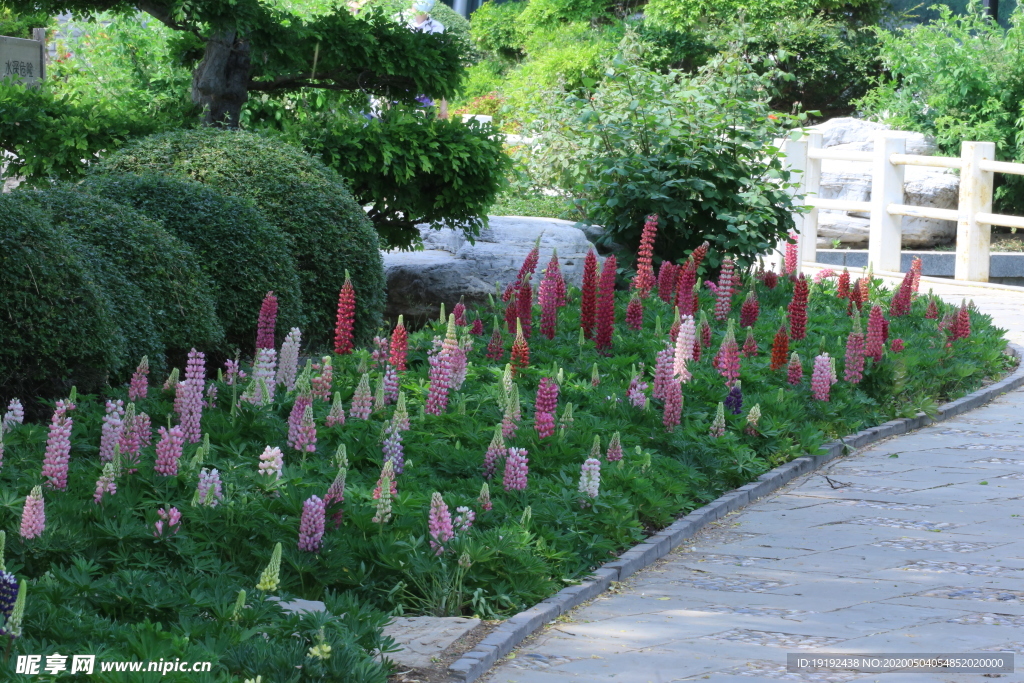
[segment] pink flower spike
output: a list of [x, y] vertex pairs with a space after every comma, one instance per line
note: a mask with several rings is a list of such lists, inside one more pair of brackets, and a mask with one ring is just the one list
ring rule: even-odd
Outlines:
[[503, 485], [506, 491], [519, 490], [525, 490], [528, 484], [527, 480], [528, 474], [528, 461], [526, 448], [508, 448], [506, 459]]
[[828, 353], [824, 353], [815, 357], [811, 381], [811, 390], [814, 398], [821, 401], [828, 402], [830, 397], [830, 390], [832, 382], [831, 365], [831, 361]]
[[318, 496], [314, 495], [304, 502], [300, 523], [298, 547], [302, 551], [315, 553], [321, 549], [325, 526], [326, 508], [324, 503]]
[[437, 555], [441, 555], [445, 550], [444, 545], [454, 537], [454, 533], [451, 515], [448, 507], [439, 492], [433, 492], [431, 500], [428, 522], [428, 530], [431, 538], [430, 547], [435, 550]]
[[23, 539], [27, 540], [39, 537], [45, 529], [45, 507], [41, 486], [35, 486], [26, 498], [22, 515], [20, 533]]
[[128, 396], [129, 402], [135, 402], [148, 397], [148, 380], [149, 370], [148, 357], [144, 356], [133, 374], [129, 387]]
[[184, 442], [184, 435], [181, 426], [175, 426], [168, 429], [163, 427], [158, 428], [160, 439], [156, 447], [156, 461], [154, 467], [155, 472], [164, 476], [173, 476], [177, 474], [179, 462], [182, 455]]
[[59, 399], [51, 421], [42, 471], [42, 475], [46, 480], [46, 486], [59, 490], [65, 490], [67, 486], [68, 469], [69, 465], [71, 444], [70, 440], [73, 423], [72, 418], [66, 415], [67, 411], [74, 408], [73, 404]]

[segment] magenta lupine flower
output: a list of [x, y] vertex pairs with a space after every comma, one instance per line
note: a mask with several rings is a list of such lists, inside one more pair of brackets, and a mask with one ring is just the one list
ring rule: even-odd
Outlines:
[[430, 547], [435, 550], [437, 555], [441, 555], [445, 550], [444, 545], [454, 537], [454, 533], [450, 511], [439, 492], [434, 492], [432, 495], [428, 519], [428, 527], [430, 538]]
[[369, 418], [372, 411], [372, 403], [373, 399], [369, 384], [369, 377], [368, 373], [364, 373], [361, 378], [353, 397], [349, 413], [350, 417], [365, 420]]
[[450, 361], [451, 370], [450, 389], [457, 392], [461, 388], [465, 380], [468, 367], [468, 350], [461, 345], [456, 345], [452, 351]]
[[507, 455], [507, 449], [504, 443], [503, 433], [501, 427], [499, 426], [495, 428], [494, 434], [485, 455], [484, 460], [483, 471], [485, 478], [490, 479], [495, 473], [498, 460]]
[[296, 398], [289, 414], [288, 423], [288, 445], [292, 448], [297, 448], [299, 434], [306, 408], [312, 405], [313, 400], [311, 395], [304, 393], [300, 393]]
[[482, 486], [478, 499], [478, 503], [482, 511], [489, 511], [493, 508], [490, 496], [488, 484], [485, 482]]
[[304, 502], [300, 523], [298, 545], [299, 549], [306, 552], [316, 552], [321, 549], [325, 526], [326, 508], [324, 503], [318, 496], [314, 495]]
[[294, 391], [298, 370], [298, 362], [301, 343], [301, 330], [297, 327], [292, 327], [286, 337], [281, 347], [280, 360], [276, 374], [276, 383], [283, 386], [289, 391]]
[[676, 426], [680, 424], [683, 401], [681, 382], [677, 379], [673, 379], [666, 388], [663, 413], [663, 425], [667, 431], [672, 432]]
[[787, 380], [792, 385], [798, 385], [802, 382], [803, 372], [803, 367], [799, 356], [795, 351], [791, 355], [787, 370]]
[[861, 330], [860, 319], [858, 315], [853, 315], [854, 324], [847, 341], [845, 359], [845, 380], [856, 385], [862, 380], [865, 363], [865, 341]]
[[902, 339], [897, 338], [890, 341], [890, 348], [893, 352], [898, 353], [902, 352], [905, 347], [904, 343]]
[[149, 370], [148, 357], [144, 356], [138, 366], [132, 377], [129, 385], [128, 398], [129, 402], [134, 402], [148, 397], [148, 380]]
[[656, 364], [651, 397], [657, 399], [664, 399], [668, 383], [672, 381], [673, 377], [674, 357], [674, 351], [671, 346], [666, 345], [666, 347], [656, 355]]
[[544, 438], [552, 436], [555, 430], [555, 415], [559, 390], [558, 384], [552, 379], [545, 377], [540, 380], [535, 407], [535, 426], [539, 437]]
[[157, 510], [159, 519], [154, 525], [154, 537], [162, 537], [165, 525], [166, 522], [167, 531], [176, 534], [180, 527], [181, 514], [175, 506], [168, 509], [166, 505], [165, 507]]
[[276, 479], [281, 479], [283, 468], [283, 454], [280, 448], [276, 447], [266, 446], [264, 450], [259, 457], [258, 473], [262, 475], [272, 475]]
[[236, 359], [225, 361], [225, 381], [228, 386], [233, 386], [238, 381], [245, 378], [248, 374], [241, 370], [239, 361]]
[[872, 358], [877, 362], [881, 361], [884, 351], [884, 317], [881, 308], [876, 303], [871, 309], [869, 315], [866, 342], [866, 346], [865, 355]]
[[404, 453], [402, 432], [393, 419], [385, 425], [382, 447], [384, 458], [384, 462], [392, 462], [395, 474], [400, 476], [404, 470]]
[[719, 438], [725, 435], [725, 427], [724, 404], [720, 401], [717, 407], [716, 414], [709, 431], [710, 435], [714, 438]]
[[731, 386], [738, 378], [740, 374], [740, 355], [734, 332], [733, 321], [730, 319], [728, 328], [718, 353], [713, 360], [713, 366], [718, 370], [719, 374], [725, 378], [727, 386]]
[[317, 436], [316, 427], [313, 415], [313, 409], [311, 405], [307, 405], [304, 410], [300, 425], [297, 431], [294, 448], [298, 451], [312, 453], [316, 451]]
[[106, 400], [106, 414], [103, 419], [99, 454], [101, 463], [110, 462], [113, 458], [115, 445], [118, 443], [123, 427], [124, 405], [122, 400], [114, 401]]
[[176, 401], [180, 409], [179, 416], [186, 439], [191, 443], [197, 443], [202, 439], [201, 428], [201, 420], [203, 408], [203, 394], [205, 386], [205, 355], [193, 348], [189, 353], [186, 367], [185, 380], [179, 383], [177, 390], [180, 402]]
[[312, 379], [312, 393], [313, 397], [325, 401], [330, 400], [333, 383], [333, 366], [330, 356], [324, 356], [319, 364], [313, 364], [313, 368], [319, 371], [320, 374]]
[[731, 304], [735, 281], [734, 280], [734, 262], [728, 258], [723, 260], [719, 276], [719, 280], [716, 295], [716, 300], [714, 308], [714, 317], [720, 321], [725, 321], [728, 317], [731, 310]]
[[340, 392], [335, 392], [333, 398], [332, 406], [328, 415], [325, 420], [325, 425], [329, 428], [338, 425], [345, 425], [345, 413], [341, 399]]
[[46, 486], [60, 490], [66, 490], [71, 444], [70, 440], [73, 424], [73, 419], [65, 414], [75, 406], [69, 402], [59, 399], [51, 421], [42, 471], [42, 475], [46, 480]]
[[696, 336], [696, 323], [692, 316], [688, 315], [681, 318], [679, 330], [676, 335], [673, 365], [673, 377], [686, 384], [691, 378], [691, 374], [687, 368], [687, 363], [694, 358], [694, 351], [698, 343]]
[[40, 486], [35, 486], [26, 498], [21, 519], [20, 536], [27, 540], [39, 537], [45, 529], [45, 508], [42, 490]]
[[199, 504], [211, 507], [217, 506], [223, 499], [222, 485], [219, 472], [216, 468], [209, 469], [203, 468], [200, 473], [197, 489], [197, 500]]
[[621, 460], [623, 456], [619, 432], [615, 432], [611, 438], [605, 457], [609, 462], [613, 462]]
[[163, 476], [173, 476], [177, 474], [179, 462], [182, 455], [184, 442], [184, 434], [180, 425], [168, 428], [161, 427], [157, 430], [160, 437], [156, 447], [156, 459], [154, 467], [154, 471]]
[[718, 286], [712, 280], [708, 280], [704, 282], [705, 288], [709, 290], [712, 294], [717, 296], [718, 290]]
[[[589, 458], [581, 465], [581, 473], [578, 487], [578, 491], [591, 500], [598, 498], [600, 487], [600, 471], [601, 465], [599, 460], [594, 458]], [[584, 501], [584, 506], [588, 506], [590, 501]]]
[[275, 336], [276, 320], [278, 308], [278, 299], [271, 290], [265, 297], [262, 303], [258, 318], [256, 346], [257, 351], [260, 349], [273, 349], [275, 346]]
[[383, 381], [385, 396], [385, 404], [389, 404], [397, 401], [399, 392], [399, 382], [398, 375], [394, 367], [386, 363], [383, 377]]
[[511, 447], [507, 451], [503, 481], [503, 485], [506, 491], [519, 490], [524, 490], [527, 488], [528, 466], [527, 449]]
[[450, 315], [446, 335], [439, 349], [438, 340], [435, 336], [433, 353], [429, 355], [430, 372], [429, 370], [430, 383], [425, 411], [427, 414], [438, 415], [443, 414], [447, 408], [449, 390], [451, 386], [454, 356], [458, 351], [454, 315]]
[[455, 516], [453, 524], [458, 533], [463, 533], [469, 531], [475, 520], [476, 513], [468, 507], [464, 506], [461, 506], [456, 509], [457, 515]]
[[790, 232], [789, 237], [792, 242], [787, 242], [785, 246], [784, 259], [784, 274], [788, 275], [796, 273], [798, 263], [798, 257], [796, 240], [798, 239], [798, 234]]
[[7, 412], [6, 411], [0, 424], [0, 432], [11, 430], [15, 424], [22, 424], [24, 421], [24, 409], [19, 399], [13, 398], [9, 403]]
[[646, 391], [648, 384], [641, 380], [640, 373], [633, 375], [629, 386], [627, 390], [627, 397], [633, 406], [639, 408], [643, 408], [646, 404], [647, 398]]
[[811, 391], [815, 399], [826, 402], [829, 401], [830, 389], [832, 382], [832, 375], [830, 357], [826, 352], [815, 357], [811, 380]]
[[94, 503], [99, 505], [106, 494], [115, 495], [117, 490], [116, 487], [116, 472], [114, 462], [109, 462], [104, 465], [100, 478], [97, 480], [94, 492]]

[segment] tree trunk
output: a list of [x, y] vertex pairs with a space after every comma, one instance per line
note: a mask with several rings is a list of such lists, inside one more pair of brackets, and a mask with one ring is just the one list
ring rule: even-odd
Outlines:
[[241, 109], [247, 100], [251, 66], [249, 43], [238, 36], [237, 31], [225, 31], [213, 35], [207, 42], [204, 57], [193, 74], [192, 102], [204, 109], [205, 124], [232, 128], [238, 128]]

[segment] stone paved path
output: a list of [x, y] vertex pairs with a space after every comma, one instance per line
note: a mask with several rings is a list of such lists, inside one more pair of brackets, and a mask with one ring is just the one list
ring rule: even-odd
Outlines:
[[[489, 683], [667, 683], [675, 681], [790, 681], [916, 683], [999, 680], [1024, 682], [1024, 390], [1008, 394], [973, 412], [873, 446], [795, 480], [779, 492], [721, 520], [675, 552], [539, 633], [483, 679]], [[1018, 673], [984, 677], [978, 674], [940, 674], [786, 673], [786, 652], [1016, 652]], [[970, 297], [1019, 343], [1024, 343], [1024, 294], [924, 283], [951, 302]]]

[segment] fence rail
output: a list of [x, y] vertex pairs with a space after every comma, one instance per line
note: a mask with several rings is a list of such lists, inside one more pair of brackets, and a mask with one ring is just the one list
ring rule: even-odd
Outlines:
[[[1024, 217], [992, 213], [994, 173], [1024, 175], [1024, 164], [995, 161], [995, 143], [966, 141], [961, 144], [961, 157], [938, 157], [907, 154], [905, 133], [885, 131], [876, 140], [873, 152], [822, 148], [822, 134], [813, 130], [799, 139], [782, 141], [787, 167], [798, 173], [799, 185], [793, 193], [803, 195], [810, 211], [794, 215], [798, 237], [797, 253], [801, 262], [815, 262], [817, 246], [818, 211], [822, 209], [869, 213], [868, 259], [878, 270], [899, 272], [902, 247], [902, 217], [957, 221], [955, 280], [988, 282], [991, 226], [1024, 228]], [[906, 166], [960, 169], [959, 207], [954, 210], [904, 204], [904, 171]], [[819, 198], [822, 159], [872, 163], [871, 197], [869, 202]]]

